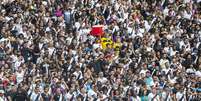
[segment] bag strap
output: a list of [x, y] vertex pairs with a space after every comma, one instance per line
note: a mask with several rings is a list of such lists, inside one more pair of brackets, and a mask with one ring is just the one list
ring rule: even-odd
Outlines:
[[184, 93], [181, 98], [180, 97], [179, 101], [182, 101], [184, 97]]
[[169, 94], [168, 92], [164, 101], [167, 101], [169, 96]]
[[30, 98], [33, 92], [32, 90], [28, 96]]
[[35, 100], [35, 101], [39, 101], [40, 94], [38, 94]]
[[157, 94], [150, 100], [152, 101], [156, 98], [158, 94]]

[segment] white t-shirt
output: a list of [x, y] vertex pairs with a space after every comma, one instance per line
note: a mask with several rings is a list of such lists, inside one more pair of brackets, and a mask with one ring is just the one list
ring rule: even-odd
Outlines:
[[144, 34], [145, 30], [144, 28], [139, 28], [137, 35], [141, 37], [143, 37], [143, 32]]
[[18, 35], [23, 32], [22, 29], [22, 25], [21, 24], [17, 24], [11, 29], [16, 30], [18, 31], [17, 35]]
[[[160, 101], [160, 99], [159, 95], [156, 95], [152, 93], [149, 93], [148, 97], [148, 101], [156, 101]], [[152, 100], [152, 99], [153, 99], [154, 100]]]
[[76, 29], [79, 29], [81, 25], [80, 24], [79, 22], [75, 22], [75, 25]]
[[168, 79], [170, 83], [175, 84], [176, 82], [177, 77], [171, 78], [168, 76]]
[[131, 101], [141, 101], [140, 97], [138, 96], [136, 96], [136, 98], [133, 97], [129, 99], [131, 99]]
[[165, 101], [165, 99], [168, 101], [172, 101], [170, 95], [171, 94], [167, 95], [168, 93], [163, 91], [162, 94], [162, 101]]
[[24, 64], [24, 59], [21, 60], [17, 59], [18, 60], [14, 62], [14, 66], [17, 71], [18, 69], [23, 62]]
[[53, 47], [49, 47], [48, 49], [49, 55], [53, 55], [53, 53], [55, 50], [55, 48]]
[[[76, 70], [73, 74], [75, 75], [78, 80], [79, 79], [83, 78], [82, 73], [81, 71], [77, 72]], [[78, 78], [78, 77], [79, 77], [80, 78]]]
[[142, 70], [141, 69], [140, 74], [142, 74], [146, 75], [146, 72], [149, 70]]
[[[38, 97], [38, 101], [40, 99], [41, 95], [37, 94], [33, 91], [30, 97], [31, 101], [36, 101], [37, 97]], [[39, 97], [38, 97], [39, 96]]]
[[189, 3], [193, 0], [183, 0], [184, 3]]
[[128, 26], [127, 28], [127, 32], [130, 34], [131, 32], [132, 34], [133, 28]]
[[24, 73], [24, 71], [21, 71], [21, 73], [17, 72], [16, 71], [16, 75], [17, 83], [19, 83], [23, 81]]
[[165, 64], [170, 62], [166, 59], [161, 59], [159, 62], [159, 63], [161, 67], [161, 68], [165, 68], [167, 66]]
[[93, 96], [97, 96], [97, 93], [95, 92], [91, 89], [88, 91], [88, 95], [89, 97]]
[[0, 97], [0, 101], [8, 101], [6, 97], [5, 96], [1, 96], [3, 97]]
[[73, 95], [68, 92], [65, 96], [67, 100], [70, 100], [71, 99]]
[[119, 8], [120, 6], [117, 2], [115, 5], [115, 10], [116, 12]]
[[169, 9], [167, 8], [165, 8], [163, 12], [164, 15], [168, 15]]
[[193, 68], [188, 68], [186, 71], [186, 73], [195, 73], [197, 71]]
[[169, 52], [169, 47], [164, 47], [164, 52], [167, 53]]
[[195, 74], [196, 76], [201, 77], [201, 72], [200, 71], [196, 71]]
[[173, 36], [173, 34], [168, 34], [167, 37], [168, 40], [172, 40]]
[[186, 11], [183, 12], [183, 17], [187, 19], [191, 19], [192, 13], [189, 13]]
[[145, 28], [147, 32], [148, 32], [151, 27], [149, 23], [147, 23], [149, 22], [145, 20], [144, 24], [145, 22]]
[[99, 81], [102, 83], [106, 83], [107, 82], [107, 78], [103, 77], [102, 78], [98, 78], [98, 82]]
[[93, 43], [93, 49], [101, 48], [101, 45], [99, 43], [95, 43], [94, 45]]
[[150, 47], [147, 47], [147, 51], [150, 52], [154, 49]]
[[[177, 92], [176, 95], [176, 97], [177, 101], [180, 101], [181, 97], [182, 99], [183, 94], [181, 92]], [[184, 97], [183, 99], [181, 101], [184, 101]]]

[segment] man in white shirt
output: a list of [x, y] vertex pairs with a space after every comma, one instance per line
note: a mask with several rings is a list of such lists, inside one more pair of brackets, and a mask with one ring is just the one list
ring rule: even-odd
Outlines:
[[37, 85], [34, 90], [31, 90], [31, 88], [28, 92], [28, 96], [30, 97], [31, 101], [40, 101], [41, 98], [40, 89]]
[[156, 88], [152, 88], [152, 92], [148, 94], [148, 100], [151, 101], [160, 101], [160, 97], [157, 92]]
[[6, 92], [4, 90], [0, 90], [0, 101], [8, 101], [4, 94]]
[[100, 72], [99, 75], [98, 81], [100, 81], [102, 83], [106, 83], [107, 81], [107, 77], [106, 79], [103, 75], [103, 72]]
[[176, 97], [177, 101], [184, 101], [184, 94], [180, 91], [176, 93]]
[[22, 82], [24, 77], [24, 70], [20, 69], [16, 72], [16, 79], [18, 84]]

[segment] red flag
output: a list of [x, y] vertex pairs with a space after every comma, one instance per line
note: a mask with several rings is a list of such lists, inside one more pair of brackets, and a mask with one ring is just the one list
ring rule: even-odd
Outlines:
[[104, 35], [103, 29], [103, 25], [96, 25], [94, 26], [93, 26], [91, 31], [90, 34], [94, 36], [99, 37]]

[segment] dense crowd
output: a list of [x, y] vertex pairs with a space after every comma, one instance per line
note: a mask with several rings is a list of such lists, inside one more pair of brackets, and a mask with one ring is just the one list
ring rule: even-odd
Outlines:
[[[201, 4], [201, 0], [0, 0], [0, 95], [0, 101], [200, 101], [201, 99]], [[104, 36], [98, 37], [91, 35], [90, 32], [94, 25], [104, 25]], [[105, 48], [102, 47], [101, 38], [107, 38], [113, 40], [112, 44], [107, 44]], [[118, 45], [118, 47], [113, 46]]]

